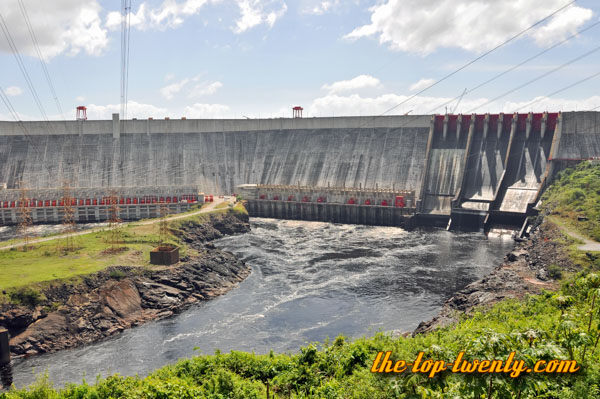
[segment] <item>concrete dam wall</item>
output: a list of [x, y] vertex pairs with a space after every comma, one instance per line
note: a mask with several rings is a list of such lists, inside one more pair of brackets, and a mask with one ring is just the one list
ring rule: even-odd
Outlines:
[[554, 161], [570, 161], [600, 157], [600, 115], [595, 112], [574, 112], [559, 114], [396, 116], [247, 120], [118, 120], [118, 116], [106, 121], [28, 122], [0, 122], [0, 182], [14, 189], [21, 180], [30, 188], [60, 187], [66, 179], [72, 187], [195, 185], [205, 193], [224, 194], [235, 192], [237, 186], [243, 184], [286, 185], [380, 188], [414, 191], [416, 214], [446, 223], [475, 222], [479, 225], [498, 221], [508, 214], [521, 218], [537, 199], [552, 172]]
[[[77, 187], [197, 184], [205, 192], [219, 194], [232, 193], [237, 185], [246, 183], [354, 186], [384, 186], [416, 189], [422, 180], [423, 160], [429, 129], [429, 117], [411, 117], [409, 126], [399, 127], [407, 121], [401, 118], [377, 119], [375, 123], [363, 118], [342, 118], [350, 122], [321, 120], [321, 127], [311, 127], [311, 119], [294, 122], [294, 126], [265, 130], [263, 126], [240, 131], [215, 131], [203, 132], [201, 126], [194, 127], [195, 121], [127, 121], [122, 128], [126, 132], [112, 135], [112, 124], [104, 123], [104, 132], [101, 124], [93, 122], [80, 122], [80, 127], [87, 128], [88, 123], [94, 124], [94, 129], [75, 134], [77, 122], [68, 122], [67, 134], [31, 134], [27, 138], [11, 123], [13, 135], [2, 134], [7, 123], [0, 124], [0, 182], [6, 182], [10, 189], [23, 179], [31, 188], [60, 186], [62, 180], [69, 180], [71, 185]], [[39, 132], [45, 129], [53, 131], [65, 130], [65, 123], [53, 122], [51, 129], [37, 122], [27, 130]], [[152, 131], [142, 132], [148, 125]]]

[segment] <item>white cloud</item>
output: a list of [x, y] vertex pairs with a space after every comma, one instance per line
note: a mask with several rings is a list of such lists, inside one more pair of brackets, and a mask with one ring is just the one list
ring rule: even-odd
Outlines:
[[[511, 113], [516, 111], [523, 112], [566, 111], [591, 109], [600, 105], [600, 96], [594, 96], [587, 98], [574, 100], [569, 99], [538, 97], [522, 101], [509, 101], [490, 104], [483, 107], [477, 108], [487, 102], [488, 98], [463, 99], [455, 113], [470, 113], [473, 109], [478, 108], [472, 112], [481, 113], [496, 113], [500, 112]], [[389, 94], [373, 97], [362, 97], [356, 93], [349, 96], [329, 95], [315, 99], [308, 108], [308, 113], [313, 116], [372, 115], [380, 115], [406, 100], [409, 96], [403, 95]], [[448, 97], [439, 97], [417, 96], [401, 106], [395, 108], [386, 114], [404, 114], [408, 112], [412, 114], [445, 113], [445, 107], [436, 108], [452, 99]], [[448, 106], [448, 112], [453, 111], [456, 103], [452, 102]], [[533, 100], [536, 104], [530, 104]]]
[[[167, 109], [154, 106], [155, 105], [139, 103], [134, 101], [129, 101], [127, 114], [128, 118], [133, 118], [144, 119], [150, 117], [159, 118], [163, 118], [170, 115]], [[108, 119], [112, 118], [112, 113], [120, 113], [120, 104], [99, 105], [91, 104], [87, 106], [87, 113], [88, 119]]]
[[242, 16], [237, 21], [233, 32], [241, 33], [258, 25], [264, 23], [271, 27], [275, 24], [276, 21], [286, 13], [287, 9], [286, 3], [281, 1], [255, 0], [236, 0]]
[[[158, 8], [152, 9], [145, 3], [141, 3], [136, 13], [132, 11], [129, 17], [130, 26], [141, 30], [152, 29], [158, 29], [163, 30], [167, 28], [175, 28], [179, 26], [184, 22], [184, 18], [198, 13], [206, 4], [219, 2], [221, 0], [187, 0], [181, 3], [171, 0], [165, 0]], [[107, 28], [114, 30], [120, 29], [122, 17], [121, 11], [113, 11], [108, 14], [106, 21]]]
[[[201, 9], [210, 4], [227, 3], [223, 0], [187, 0], [179, 2], [172, 0], [166, 0], [159, 6], [153, 9], [145, 3], [140, 4], [137, 10], [130, 15], [130, 25], [140, 30], [155, 29], [162, 30], [176, 28], [183, 24], [186, 18], [200, 13]], [[287, 10], [287, 4], [282, 0], [234, 0], [241, 14], [231, 29], [236, 33], [241, 33], [261, 24], [265, 24], [272, 27], [278, 19], [282, 17]], [[108, 14], [106, 20], [106, 27], [111, 30], [119, 30], [121, 25], [121, 12], [113, 11]]]
[[[42, 53], [45, 58], [49, 59], [63, 53], [74, 55], [83, 52], [92, 55], [100, 55], [108, 44], [107, 30], [102, 27], [100, 15], [101, 8], [96, 0], [57, 0], [53, 1], [41, 0], [31, 0], [24, 3]], [[35, 50], [22, 14], [17, 0], [3, 0], [0, 4], [0, 12], [6, 21], [11, 34], [20, 52], [30, 55], [36, 56]], [[0, 52], [10, 52], [10, 47], [3, 36], [0, 41]]]
[[207, 119], [218, 118], [223, 118], [230, 112], [230, 108], [226, 105], [220, 104], [206, 104], [196, 103], [191, 106], [185, 106], [184, 113], [187, 118]]
[[[480, 52], [491, 48], [531, 25], [565, 4], [564, 0], [527, 1], [517, 0], [493, 1], [469, 0], [387, 0], [370, 8], [372, 23], [358, 27], [344, 37], [354, 39], [373, 36], [378, 37], [380, 44], [387, 44], [391, 49], [426, 54], [442, 47], [457, 47], [472, 51]], [[566, 37], [591, 18], [593, 14], [592, 10], [574, 5], [558, 14], [534, 30], [531, 34], [538, 45], [544, 45]]]
[[434, 79], [424, 78], [423, 78], [411, 85], [409, 88], [410, 91], [418, 91], [426, 88], [432, 85], [435, 81]]
[[16, 86], [9, 86], [4, 89], [4, 93], [8, 96], [18, 96], [22, 94], [22, 90], [20, 87]]
[[191, 97], [189, 98], [204, 96], [211, 95], [220, 89], [223, 85], [220, 81], [216, 81], [208, 84], [206, 83], [201, 83], [194, 86], [187, 97]]
[[159, 90], [163, 97], [169, 100], [173, 99], [175, 95], [181, 92], [185, 92], [189, 98], [211, 95], [220, 89], [223, 85], [220, 81], [210, 82], [200, 82], [201, 78], [201, 74], [196, 76], [191, 78], [185, 78], [179, 81], [170, 84], [164, 87]]
[[184, 86], [190, 82], [190, 79], [186, 78], [178, 82], [173, 83], [164, 87], [159, 90], [162, 95], [167, 99], [170, 100], [178, 93], [182, 90]]
[[331, 84], [326, 84], [321, 87], [326, 90], [331, 94], [351, 91], [368, 88], [375, 88], [381, 86], [380, 80], [372, 76], [363, 74], [349, 80], [339, 81], [335, 82]]
[[340, 5], [340, 0], [321, 0], [314, 5], [304, 10], [304, 13], [318, 15], [322, 15], [332, 10]]
[[580, 26], [581, 26], [591, 18], [593, 14], [592, 10], [579, 7], [570, 7], [562, 13], [554, 17], [546, 24], [540, 28], [534, 31], [532, 35], [539, 46], [547, 46], [552, 44], [558, 42], [568, 36], [575, 34]]
[[85, 97], [83, 96], [78, 96], [74, 99], [79, 103], [83, 103], [81, 102], [85, 101]]

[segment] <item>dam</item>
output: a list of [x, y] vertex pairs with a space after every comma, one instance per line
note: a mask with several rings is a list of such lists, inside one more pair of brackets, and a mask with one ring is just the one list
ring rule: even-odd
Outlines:
[[[400, 212], [402, 217], [392, 217], [393, 225], [403, 225], [409, 215], [413, 223], [458, 228], [465, 226], [488, 229], [495, 225], [521, 225], [538, 201], [545, 187], [556, 171], [574, 162], [600, 157], [600, 121], [597, 111], [550, 113], [463, 115], [421, 115], [356, 117], [198, 120], [172, 119], [119, 120], [118, 113], [109, 121], [0, 122], [0, 182], [8, 189], [16, 189], [22, 181], [34, 190], [60, 187], [61, 181], [68, 181], [71, 186], [94, 188], [164, 186], [196, 186], [200, 191], [218, 195], [235, 193], [241, 185], [256, 184], [258, 189], [246, 194], [251, 215], [294, 217], [286, 208], [291, 205], [270, 205], [271, 212], [260, 201], [286, 201], [283, 187], [306, 187], [314, 192], [309, 201], [294, 197], [296, 205], [308, 209], [306, 202], [325, 208], [335, 206], [347, 209], [349, 204], [360, 207], [397, 208], [395, 201], [376, 202], [379, 190], [406, 192], [405, 210], [353, 211], [356, 215], [381, 215], [349, 217], [347, 222], [368, 224], [376, 218], [388, 220], [390, 215]], [[334, 215], [344, 211], [307, 211], [301, 213], [311, 220], [344, 221]], [[361, 197], [359, 203], [349, 203], [352, 194], [332, 195], [345, 190], [371, 190], [373, 199]], [[261, 197], [260, 187], [269, 187], [271, 198]], [[337, 200], [318, 204], [318, 197]], [[282, 187], [278, 196], [271, 188]]]

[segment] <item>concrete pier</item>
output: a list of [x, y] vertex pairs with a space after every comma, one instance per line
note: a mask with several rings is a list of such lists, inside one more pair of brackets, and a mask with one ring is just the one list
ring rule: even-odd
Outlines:
[[339, 223], [390, 226], [413, 227], [415, 211], [415, 196], [414, 191], [388, 189], [353, 187], [321, 187], [245, 184], [237, 187], [238, 194], [247, 201], [247, 209], [250, 216]]
[[390, 226], [409, 228], [414, 227], [414, 218], [415, 212], [414, 208], [399, 208], [380, 206], [354, 205], [333, 203], [311, 203], [291, 201], [249, 200], [246, 205], [250, 216], [283, 219], [329, 222], [333, 223]]
[[1, 327], [0, 328], [0, 366], [5, 365], [10, 363], [10, 355], [9, 338], [9, 334], [7, 330]]

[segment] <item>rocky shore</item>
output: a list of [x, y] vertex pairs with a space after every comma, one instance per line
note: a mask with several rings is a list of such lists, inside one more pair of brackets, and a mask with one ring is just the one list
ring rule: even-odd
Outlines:
[[4, 304], [0, 310], [0, 324], [9, 330], [11, 350], [13, 357], [29, 356], [78, 346], [96, 341], [151, 320], [166, 318], [180, 312], [191, 304], [224, 294], [249, 275], [251, 269], [232, 254], [215, 248], [209, 241], [228, 235], [244, 233], [250, 230], [247, 216], [235, 214], [212, 215], [208, 221], [200, 224], [192, 222], [185, 224], [176, 233], [200, 254], [182, 259], [179, 264], [159, 269], [150, 269], [134, 267], [112, 267], [101, 272], [83, 277], [81, 282], [76, 284], [54, 284], [44, 289], [45, 301], [33, 307]]
[[545, 222], [534, 230], [528, 239], [517, 244], [514, 250], [505, 256], [503, 263], [485, 277], [470, 284], [458, 292], [445, 302], [438, 316], [428, 321], [421, 322], [415, 330], [412, 335], [427, 333], [441, 327], [447, 326], [458, 321], [461, 314], [467, 314], [477, 307], [490, 305], [507, 298], [521, 298], [528, 294], [537, 294], [543, 289], [552, 289], [557, 288], [555, 280], [557, 271], [574, 271], [575, 267], [567, 255], [565, 247], [558, 243], [563, 236], [555, 225]]

